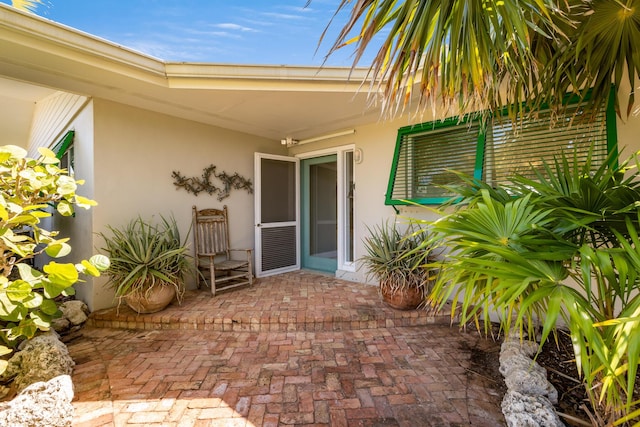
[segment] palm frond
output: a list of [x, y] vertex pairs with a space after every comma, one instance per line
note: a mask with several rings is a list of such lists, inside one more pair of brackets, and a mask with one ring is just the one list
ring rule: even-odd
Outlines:
[[[485, 118], [507, 106], [509, 115], [513, 118], [528, 111], [535, 112], [545, 103], [555, 110], [564, 110], [563, 99], [567, 92], [576, 93], [588, 111], [597, 111], [609, 102], [612, 81], [619, 92], [625, 81], [634, 89], [636, 75], [640, 74], [640, 58], [636, 43], [640, 36], [640, 0], [561, 0], [453, 0], [431, 1], [409, 0], [342, 0], [335, 14], [350, 8], [349, 17], [329, 49], [327, 56], [348, 45], [355, 45], [353, 67], [357, 66], [368, 49], [379, 45], [375, 57], [369, 66], [370, 92], [380, 97], [383, 113], [393, 115], [411, 108], [420, 111], [428, 106], [443, 117], [484, 111]], [[633, 89], [627, 101], [627, 116], [635, 103]], [[613, 94], [617, 112], [621, 114], [617, 90]], [[328, 34], [328, 25], [320, 41]]]
[[[377, 87], [383, 94], [383, 111], [393, 115], [415, 101], [417, 107], [424, 107], [429, 100], [444, 114], [454, 109], [464, 113], [488, 110], [495, 111], [505, 105], [513, 105], [516, 110], [520, 110], [520, 102], [528, 99], [532, 78], [538, 74], [538, 63], [530, 48], [530, 39], [536, 33], [539, 37], [554, 38], [555, 34], [551, 11], [556, 14], [556, 21], [561, 13], [552, 0], [516, 1], [488, 0], [449, 0], [434, 2], [411, 0], [363, 0], [354, 2], [342, 0], [337, 11], [352, 6], [350, 17], [340, 32], [328, 55], [348, 44], [355, 43], [354, 66], [358, 64], [368, 46], [388, 31], [370, 67], [370, 76]], [[500, 92], [506, 86], [507, 92]]]
[[44, 4], [42, 0], [12, 0], [11, 5], [17, 9], [29, 12], [35, 12], [40, 4]]

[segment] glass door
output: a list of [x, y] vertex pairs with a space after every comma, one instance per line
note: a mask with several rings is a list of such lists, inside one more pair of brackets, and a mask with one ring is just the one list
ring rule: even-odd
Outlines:
[[337, 155], [330, 155], [302, 160], [301, 165], [302, 172], [301, 181], [302, 193], [301, 219], [302, 267], [334, 273], [337, 269], [338, 255], [338, 229], [337, 188], [338, 180]]

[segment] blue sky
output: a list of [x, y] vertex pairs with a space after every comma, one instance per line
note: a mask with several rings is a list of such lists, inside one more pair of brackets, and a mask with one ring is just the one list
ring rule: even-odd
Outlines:
[[[35, 12], [41, 16], [159, 58], [164, 60], [175, 61], [276, 65], [317, 65], [321, 64], [342, 23], [347, 18], [347, 12], [341, 12], [326, 39], [316, 53], [316, 49], [320, 36], [336, 10], [339, 0], [312, 0], [309, 6], [304, 7], [308, 0], [188, 0], [184, 1], [146, 0], [115, 1], [111, 0], [46, 0]], [[351, 52], [346, 50], [331, 56], [327, 65], [351, 66]], [[372, 51], [359, 65], [369, 65], [373, 56]], [[0, 0], [10, 4], [10, 0]]]

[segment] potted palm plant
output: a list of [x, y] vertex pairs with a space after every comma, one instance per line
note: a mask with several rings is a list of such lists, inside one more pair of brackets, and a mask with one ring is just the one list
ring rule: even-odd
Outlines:
[[401, 231], [395, 222], [389, 223], [388, 221], [368, 229], [369, 234], [364, 240], [366, 255], [360, 258], [362, 265], [367, 268], [367, 275], [378, 280], [383, 301], [393, 308], [404, 310], [415, 309], [425, 300], [431, 281], [430, 269], [427, 265], [430, 261], [430, 247], [423, 245], [423, 230], [417, 230], [411, 226], [405, 231]]
[[111, 264], [107, 272], [110, 285], [119, 301], [118, 306], [124, 298], [128, 306], [138, 313], [152, 313], [162, 310], [176, 298], [180, 303], [185, 287], [185, 277], [194, 270], [185, 244], [182, 240], [174, 217], [167, 219], [162, 216], [160, 224], [154, 224], [139, 217], [121, 228], [107, 227], [112, 232], [110, 236], [100, 233], [105, 242], [104, 250], [111, 259]]

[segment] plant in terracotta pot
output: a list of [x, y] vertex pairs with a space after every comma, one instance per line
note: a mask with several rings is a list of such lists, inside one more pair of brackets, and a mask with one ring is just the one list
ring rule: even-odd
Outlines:
[[366, 254], [360, 260], [366, 269], [369, 277], [374, 277], [379, 281], [380, 291], [383, 301], [393, 308], [405, 310], [414, 309], [424, 302], [431, 283], [431, 269], [426, 265], [431, 261], [429, 248], [423, 245], [424, 230], [417, 230], [411, 224], [406, 231], [401, 231], [395, 222], [391, 223], [387, 221], [368, 229], [369, 234], [364, 240]]
[[181, 240], [179, 230], [173, 216], [168, 219], [162, 217], [158, 225], [138, 217], [122, 228], [107, 227], [112, 232], [110, 236], [100, 233], [105, 242], [104, 250], [110, 256], [111, 264], [107, 272], [109, 279], [108, 283], [114, 290], [120, 304], [123, 299], [131, 309], [139, 313], [152, 313], [162, 310], [176, 298], [180, 302], [184, 292], [186, 276], [194, 271], [185, 243]]

